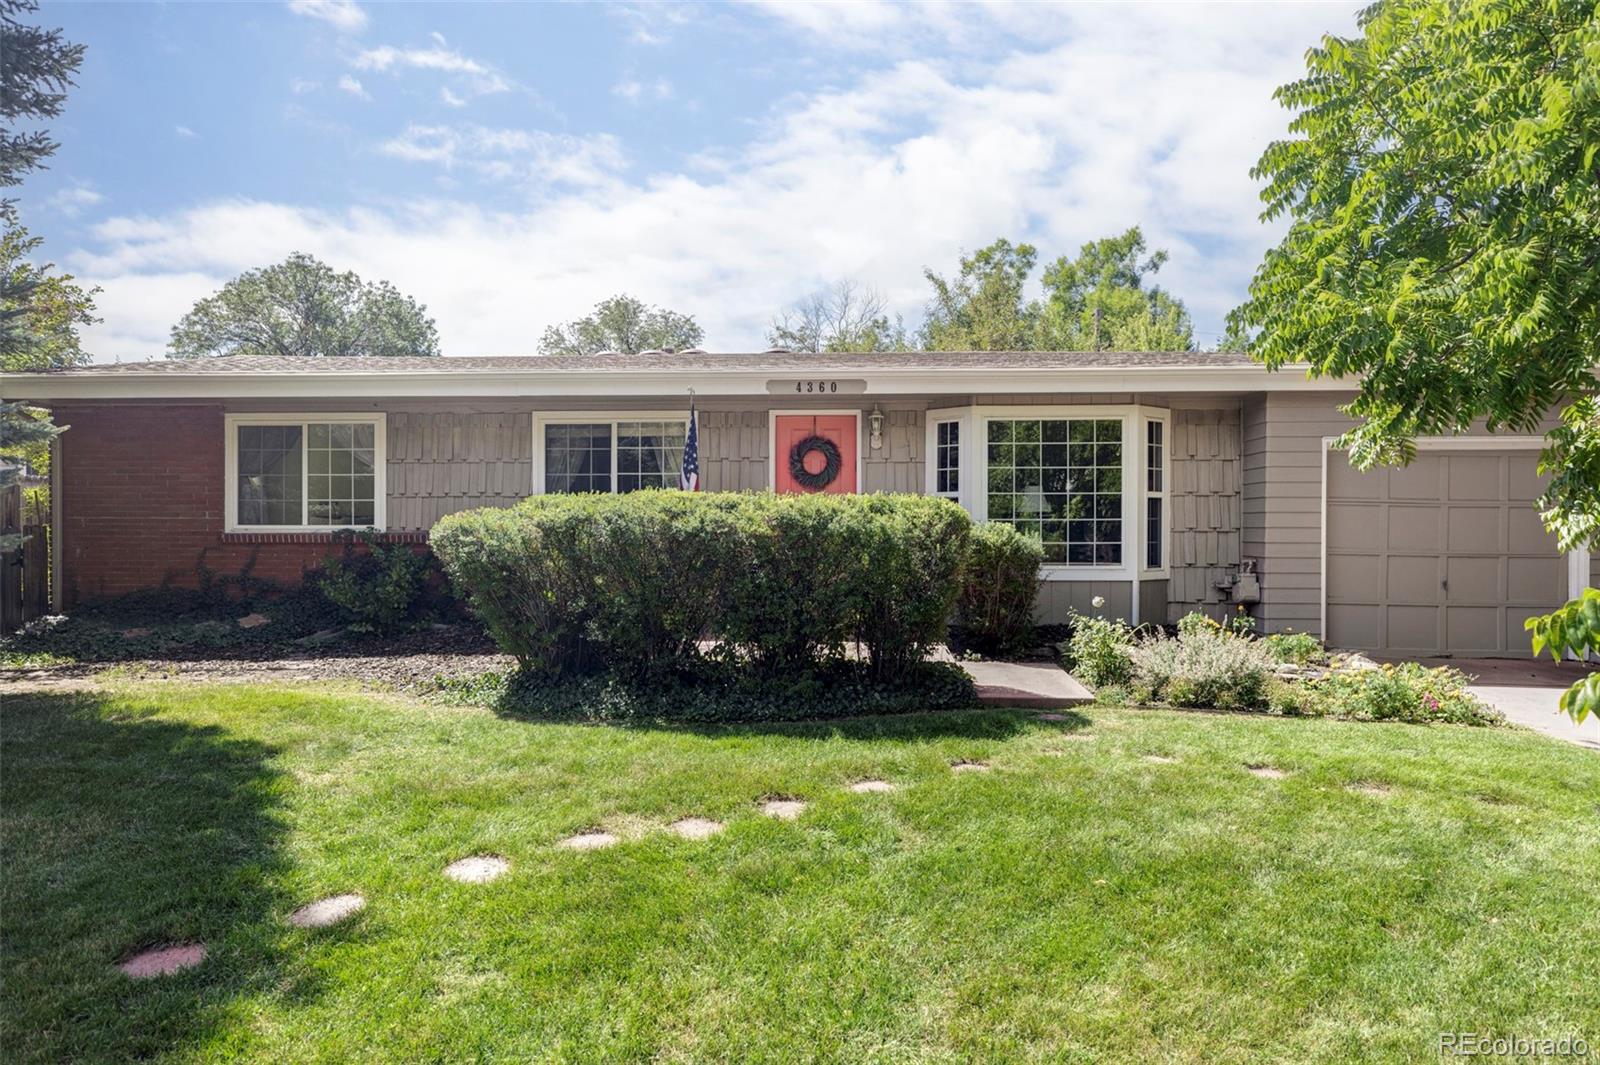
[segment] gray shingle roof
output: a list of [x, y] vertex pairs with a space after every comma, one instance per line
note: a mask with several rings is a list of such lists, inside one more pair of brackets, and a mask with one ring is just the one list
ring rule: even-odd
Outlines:
[[1038, 370], [1239, 367], [1253, 364], [1247, 356], [1228, 353], [1163, 352], [912, 352], [872, 354], [769, 354], [755, 353], [638, 355], [458, 357], [369, 357], [313, 358], [247, 356], [191, 360], [159, 360], [96, 365], [49, 371], [62, 376], [241, 375], [384, 373], [648, 372], [653, 371], [815, 373], [867, 372], [884, 370], [995, 369]]

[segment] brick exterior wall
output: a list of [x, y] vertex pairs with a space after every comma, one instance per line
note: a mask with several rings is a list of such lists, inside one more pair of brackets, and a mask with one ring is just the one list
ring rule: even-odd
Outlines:
[[217, 576], [237, 575], [254, 559], [253, 576], [293, 584], [333, 550], [331, 535], [314, 533], [224, 534], [224, 413], [221, 405], [131, 404], [57, 404], [53, 420], [72, 427], [58, 439], [58, 456], [63, 606], [163, 585], [196, 587], [202, 563]]

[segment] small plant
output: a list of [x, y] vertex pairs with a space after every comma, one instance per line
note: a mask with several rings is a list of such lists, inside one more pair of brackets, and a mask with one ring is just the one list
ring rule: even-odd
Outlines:
[[1277, 662], [1299, 665], [1317, 664], [1327, 661], [1327, 654], [1321, 643], [1314, 637], [1307, 633], [1288, 631], [1267, 636], [1263, 641], [1268, 651]]
[[412, 620], [426, 580], [429, 561], [405, 544], [386, 544], [376, 531], [364, 530], [355, 534], [341, 534], [343, 552], [326, 560], [315, 584], [323, 595], [352, 619], [352, 629], [370, 632], [391, 632], [403, 627]]
[[1131, 653], [1137, 685], [1149, 691], [1152, 700], [1180, 707], [1230, 709], [1258, 709], [1266, 704], [1267, 683], [1274, 663], [1261, 642], [1239, 638], [1213, 622], [1209, 626], [1181, 626], [1177, 639], [1157, 637], [1141, 642]]
[[1126, 684], [1133, 678], [1133, 631], [1124, 621], [1086, 616], [1074, 611], [1068, 616], [1073, 630], [1071, 636], [1062, 646], [1067, 668], [1080, 680], [1095, 689]]
[[974, 525], [962, 571], [962, 588], [957, 604], [964, 642], [972, 650], [984, 655], [1002, 656], [1026, 651], [1034, 634], [1033, 609], [1037, 592], [1038, 570], [1044, 559], [1043, 545], [1037, 537], [1026, 536], [1008, 524], [995, 522]]
[[1312, 697], [1325, 701], [1327, 714], [1359, 720], [1387, 720], [1417, 723], [1447, 723], [1481, 726], [1504, 725], [1505, 718], [1467, 690], [1468, 678], [1459, 671], [1448, 667], [1428, 668], [1415, 662], [1398, 665], [1387, 664], [1375, 669], [1345, 670], [1305, 684]]

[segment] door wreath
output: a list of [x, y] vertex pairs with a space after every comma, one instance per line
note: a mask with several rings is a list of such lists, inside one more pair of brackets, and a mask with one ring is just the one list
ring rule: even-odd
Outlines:
[[[797, 442], [791, 450], [789, 457], [789, 471], [794, 482], [808, 489], [821, 489], [832, 483], [839, 475], [842, 464], [842, 456], [837, 444], [820, 435], [811, 435]], [[812, 472], [805, 467], [805, 459], [813, 451], [820, 453], [824, 459], [824, 466], [820, 471]]]

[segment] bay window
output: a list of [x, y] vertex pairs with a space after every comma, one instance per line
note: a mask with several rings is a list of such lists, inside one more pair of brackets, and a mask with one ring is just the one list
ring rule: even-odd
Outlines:
[[1003, 522], [1042, 540], [1047, 565], [1120, 567], [1123, 562], [1124, 484], [1123, 420], [1117, 417], [992, 418], [987, 421], [986, 486], [987, 520]]
[[231, 531], [328, 530], [384, 526], [384, 415], [322, 415], [239, 414], [226, 416], [226, 528]]

